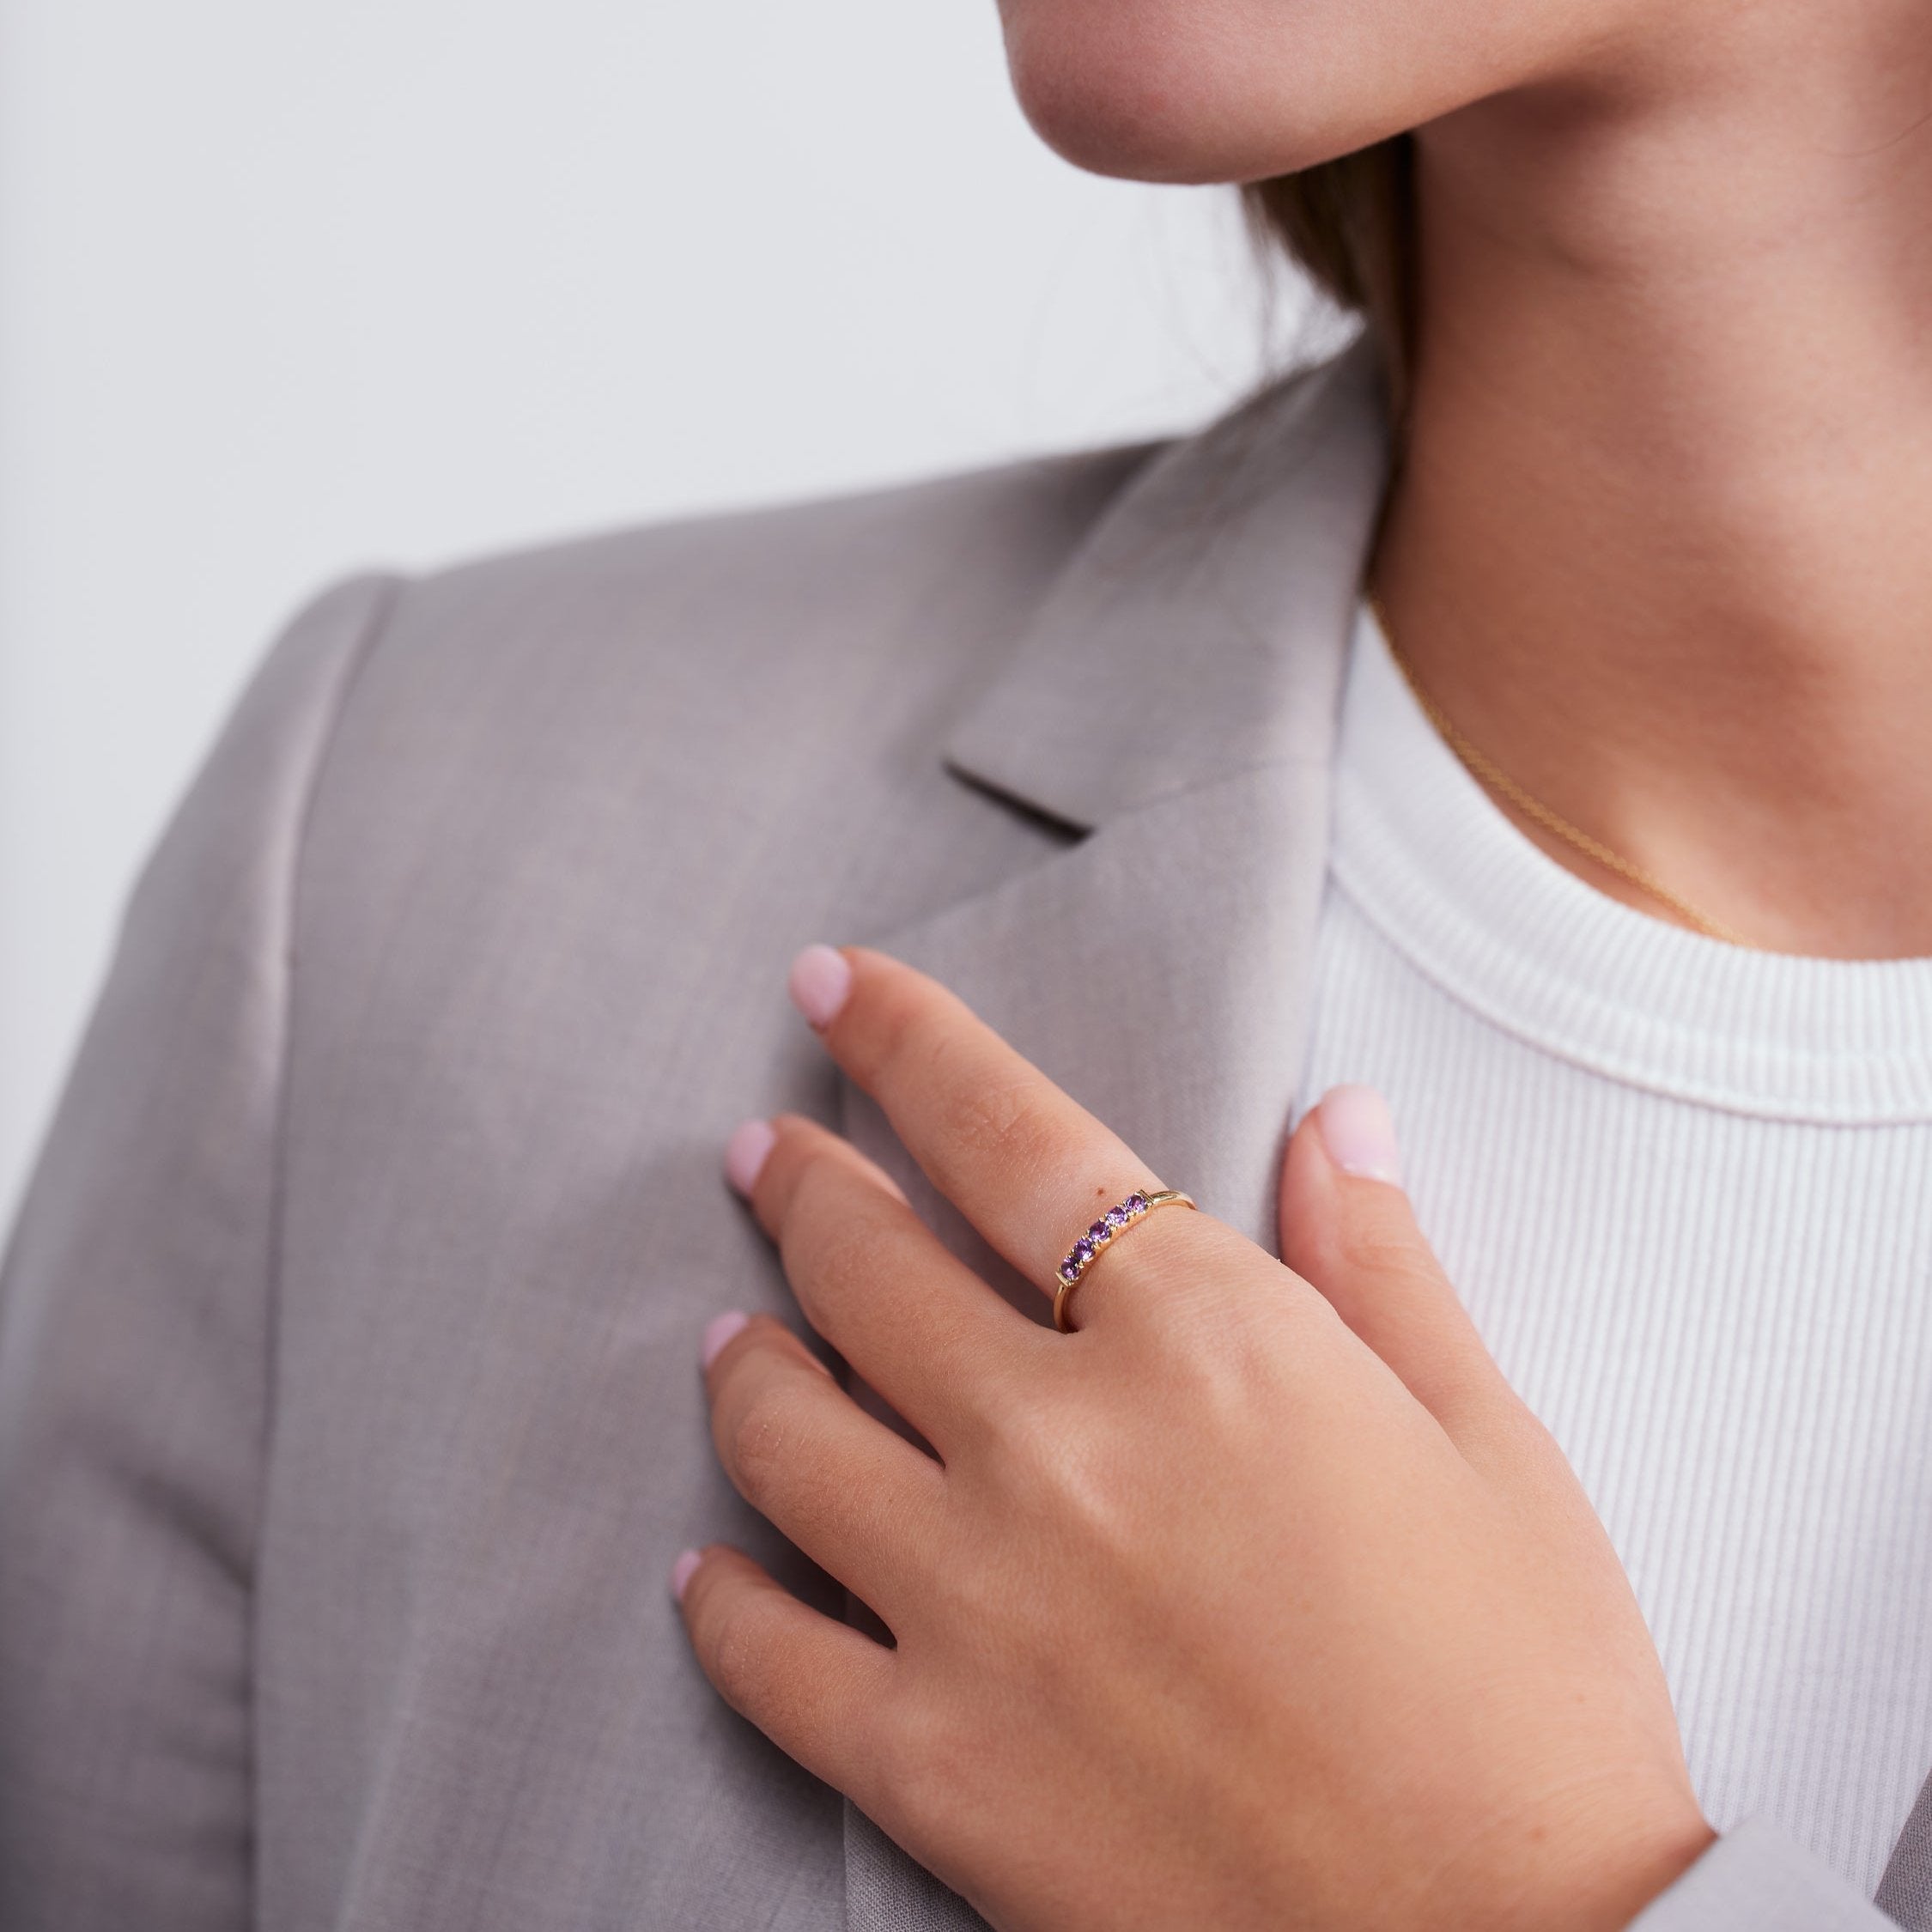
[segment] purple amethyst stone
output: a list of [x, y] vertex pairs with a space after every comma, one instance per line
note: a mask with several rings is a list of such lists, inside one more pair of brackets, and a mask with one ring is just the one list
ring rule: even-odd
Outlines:
[[1127, 1224], [1132, 1217], [1125, 1206], [1119, 1206], [1109, 1210], [1105, 1218], [1106, 1224], [1110, 1230], [1116, 1231]]
[[1072, 1250], [1071, 1258], [1077, 1267], [1084, 1265], [1091, 1257], [1094, 1252], [1094, 1246], [1091, 1241], [1084, 1237], [1077, 1242]]
[[1087, 1238], [1097, 1248], [1106, 1243], [1111, 1238], [1111, 1230], [1107, 1221], [1103, 1218], [1093, 1224], [1087, 1232]]
[[1073, 1258], [1070, 1257], [1060, 1265], [1059, 1271], [1060, 1276], [1064, 1281], [1071, 1283], [1078, 1279], [1080, 1272], [1079, 1263]]
[[1148, 1204], [1145, 1194], [1137, 1191], [1129, 1196], [1123, 1205], [1129, 1215], [1136, 1215], [1146, 1210]]

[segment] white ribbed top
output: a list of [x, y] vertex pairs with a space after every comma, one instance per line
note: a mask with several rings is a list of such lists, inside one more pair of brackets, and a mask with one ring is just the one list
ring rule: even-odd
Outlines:
[[1364, 611], [1345, 698], [1309, 1076], [1297, 1110], [1345, 1080], [1376, 1084], [1393, 1104], [1418, 1214], [1506, 1374], [1564, 1447], [1621, 1553], [1663, 1657], [1698, 1793], [1718, 1827], [1770, 1814], [1869, 1892], [1932, 1759], [1932, 961], [1848, 962], [1757, 953], [1670, 927], [1594, 891], [1520, 835], [1433, 732]]

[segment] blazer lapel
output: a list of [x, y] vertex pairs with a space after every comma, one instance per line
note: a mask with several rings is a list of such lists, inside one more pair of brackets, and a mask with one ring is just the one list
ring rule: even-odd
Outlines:
[[[1328, 774], [1320, 760], [1297, 759], [1245, 772], [1122, 816], [1059, 856], [984, 895], [882, 939], [884, 947], [948, 984], [1018, 1048], [1134, 1147], [1154, 1173], [1258, 1240], [1270, 1236], [1274, 1163], [1306, 1043], [1310, 946], [1325, 871]], [[949, 1241], [1001, 1280], [1029, 1315], [1045, 1310], [1039, 1291], [1009, 1276], [911, 1164], [873, 1103], [848, 1086], [844, 1099], [846, 1132], [897, 1177]]]
[[[1374, 367], [1359, 347], [1157, 459], [1069, 566], [1000, 680], [952, 738], [948, 760], [962, 775], [1090, 835], [992, 890], [878, 939], [882, 946], [939, 977], [1135, 1148], [1161, 1179], [1272, 1248], [1275, 1170], [1309, 1033], [1313, 943], [1326, 867], [1330, 753], [1346, 637], [1384, 470]], [[846, 1808], [847, 1919], [852, 1932], [927, 1932], [979, 1927], [979, 1917], [848, 1805]], [[852, 1139], [893, 1173], [945, 1239], [1035, 1319], [1045, 1315], [1045, 1297], [1008, 1270], [914, 1170], [875, 1105], [848, 1088], [843, 1123]]]

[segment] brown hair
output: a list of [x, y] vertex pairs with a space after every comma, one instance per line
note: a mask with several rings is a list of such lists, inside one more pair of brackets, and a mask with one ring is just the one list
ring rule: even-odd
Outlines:
[[1400, 425], [1406, 410], [1413, 342], [1414, 253], [1413, 137], [1405, 133], [1309, 168], [1251, 185], [1242, 191], [1257, 233], [1282, 247], [1328, 297], [1363, 315], [1381, 349], [1388, 380], [1392, 419]]

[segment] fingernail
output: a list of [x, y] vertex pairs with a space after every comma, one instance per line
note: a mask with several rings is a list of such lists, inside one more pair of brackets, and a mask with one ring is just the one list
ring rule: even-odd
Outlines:
[[1331, 1091], [1319, 1103], [1316, 1118], [1322, 1142], [1332, 1162], [1346, 1173], [1401, 1186], [1400, 1154], [1389, 1109], [1380, 1093], [1365, 1085], [1345, 1085]]
[[787, 983], [789, 994], [794, 1005], [813, 1027], [821, 1030], [830, 1024], [845, 1004], [852, 982], [852, 967], [838, 951], [825, 945], [813, 945], [799, 953], [791, 964]]
[[769, 1121], [754, 1118], [740, 1124], [727, 1139], [724, 1157], [725, 1172], [731, 1186], [741, 1195], [750, 1195], [775, 1141], [775, 1132]]
[[740, 1311], [729, 1311], [715, 1317], [706, 1326], [701, 1343], [701, 1360], [702, 1368], [708, 1370], [724, 1347], [748, 1325], [749, 1317]]
[[674, 1601], [681, 1605], [691, 1577], [702, 1561], [701, 1552], [694, 1549], [686, 1549], [676, 1558], [671, 1575], [671, 1588]]

